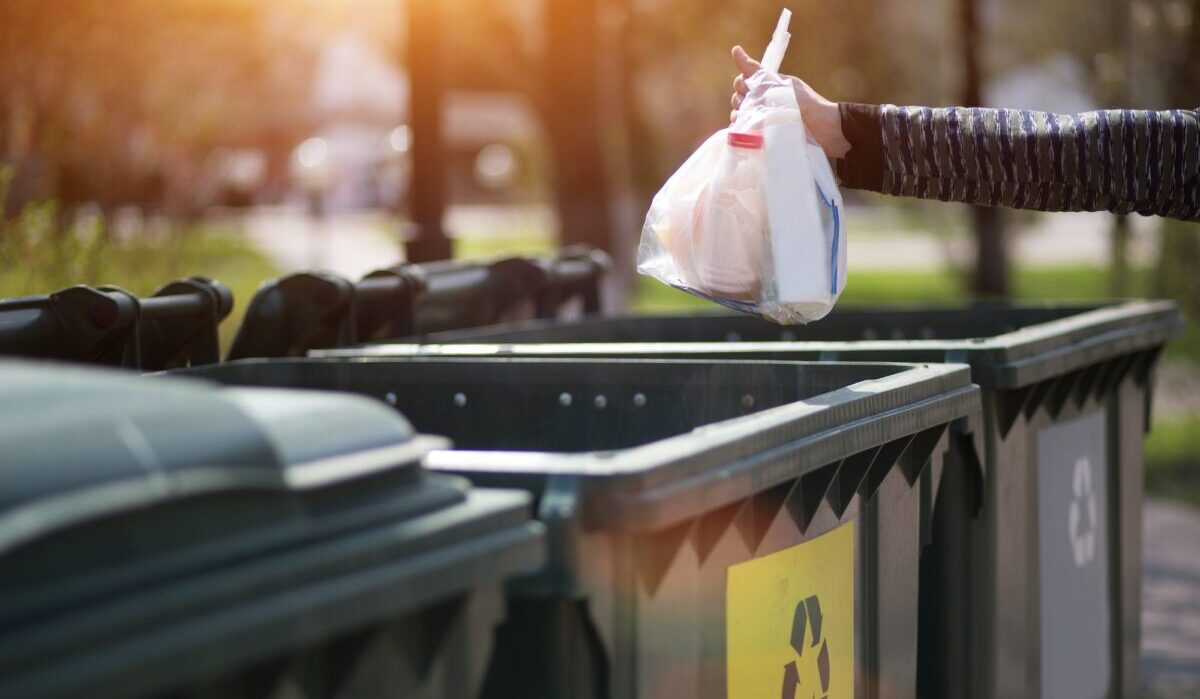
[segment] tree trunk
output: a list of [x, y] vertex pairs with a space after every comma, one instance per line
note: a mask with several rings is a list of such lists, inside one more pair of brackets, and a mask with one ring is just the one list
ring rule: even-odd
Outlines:
[[553, 152], [556, 198], [564, 244], [586, 243], [613, 253], [605, 162], [601, 139], [598, 61], [598, 0], [546, 0], [545, 11], [547, 38], [543, 64], [546, 76], [545, 91], [541, 104]]
[[1114, 297], [1123, 297], [1129, 294], [1129, 270], [1128, 253], [1130, 230], [1128, 217], [1123, 215], [1114, 216], [1111, 232], [1111, 267], [1110, 290]]
[[[1009, 269], [1002, 211], [994, 207], [975, 207], [971, 213], [976, 239], [976, 263], [971, 282], [971, 292], [978, 297], [1003, 297], [1008, 295]], [[979, 106], [982, 102], [980, 55], [981, 34], [977, 9], [977, 0], [961, 0], [960, 13], [964, 73], [963, 98], [964, 106]]]
[[[1200, 266], [1200, 236], [1196, 235], [1195, 225], [1175, 220], [1164, 220], [1158, 231], [1160, 246], [1156, 271], [1152, 285], [1153, 294], [1177, 299], [1193, 325], [1200, 316], [1200, 277], [1195, 273]], [[1171, 106], [1178, 108], [1196, 108], [1200, 93], [1200, 68], [1192, 57], [1200, 54], [1200, 0], [1192, 0], [1192, 23], [1190, 32], [1172, 72]]]
[[424, 262], [450, 258], [452, 250], [442, 225], [446, 202], [446, 162], [442, 130], [442, 112], [445, 84], [442, 52], [442, 3], [426, 0], [413, 0], [407, 3], [408, 16], [407, 63], [410, 80], [410, 114], [412, 173], [409, 188], [410, 212], [414, 226], [406, 247], [408, 262]]

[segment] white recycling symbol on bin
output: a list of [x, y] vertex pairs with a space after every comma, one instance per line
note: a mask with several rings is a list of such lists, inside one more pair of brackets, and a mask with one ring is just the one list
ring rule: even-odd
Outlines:
[[1069, 523], [1068, 531], [1072, 547], [1075, 565], [1080, 568], [1095, 558], [1097, 521], [1097, 506], [1095, 493], [1092, 484], [1092, 467], [1089, 459], [1085, 456], [1078, 459], [1075, 464], [1072, 485], [1073, 496], [1069, 508]]

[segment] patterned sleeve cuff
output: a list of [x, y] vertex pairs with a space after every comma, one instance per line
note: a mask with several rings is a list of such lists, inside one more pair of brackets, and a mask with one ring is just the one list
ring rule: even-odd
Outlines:
[[843, 159], [837, 161], [837, 171], [842, 187], [875, 191], [882, 191], [883, 169], [881, 118], [880, 106], [854, 103], [839, 103], [839, 109], [844, 137], [851, 143], [851, 148]]

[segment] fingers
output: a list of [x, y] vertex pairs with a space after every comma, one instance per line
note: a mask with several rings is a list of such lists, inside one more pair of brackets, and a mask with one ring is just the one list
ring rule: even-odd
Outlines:
[[759, 70], [760, 66], [759, 62], [749, 56], [741, 46], [735, 46], [732, 51], [732, 57], [735, 64], [744, 77], [749, 77]]
[[731, 114], [731, 122], [733, 121], [739, 108], [748, 92], [748, 87], [746, 83], [746, 78], [758, 70], [758, 63], [748, 56], [740, 46], [735, 46], [732, 52], [733, 59], [741, 73], [733, 81], [734, 92], [731, 96], [731, 105], [734, 110]]
[[738, 113], [736, 109], [735, 109], [730, 112], [730, 123], [733, 123], [736, 119]]

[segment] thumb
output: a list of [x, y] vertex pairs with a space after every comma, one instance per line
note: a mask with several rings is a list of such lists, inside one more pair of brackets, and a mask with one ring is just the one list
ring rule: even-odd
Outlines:
[[750, 57], [744, 49], [739, 45], [734, 47], [732, 51], [732, 57], [735, 64], [744, 77], [749, 77], [759, 70], [761, 66], [758, 61]]

